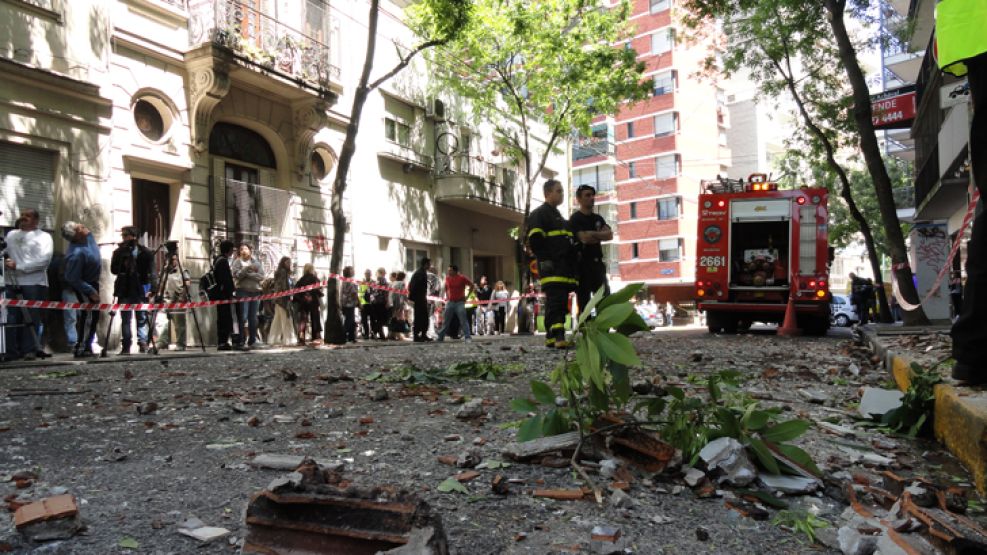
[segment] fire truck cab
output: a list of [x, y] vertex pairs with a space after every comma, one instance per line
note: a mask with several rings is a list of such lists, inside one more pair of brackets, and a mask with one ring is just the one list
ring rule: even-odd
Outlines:
[[782, 323], [789, 299], [793, 299], [798, 327], [808, 335], [823, 335], [828, 330], [830, 321], [829, 265], [827, 191], [816, 187], [782, 191], [764, 174], [751, 174], [747, 181], [722, 178], [702, 182], [703, 192], [699, 198], [699, 210], [695, 293], [699, 310], [705, 312], [707, 327], [711, 333], [732, 333], [749, 328], [753, 322]]

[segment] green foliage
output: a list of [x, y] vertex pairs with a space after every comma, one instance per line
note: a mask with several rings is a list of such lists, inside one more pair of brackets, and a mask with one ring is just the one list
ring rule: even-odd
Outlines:
[[830, 523], [827, 521], [818, 517], [807, 511], [798, 511], [785, 509], [778, 512], [772, 521], [773, 524], [789, 528], [795, 532], [804, 534], [811, 544], [816, 541], [816, 532], [820, 529], [830, 527]]
[[[556, 406], [556, 394], [551, 385], [534, 379], [530, 383], [532, 398], [514, 399], [511, 403], [512, 409], [523, 414], [537, 413], [522, 422], [517, 435], [519, 442], [566, 432], [579, 423], [583, 430], [600, 414], [623, 408], [631, 397], [629, 368], [641, 364], [631, 341], [622, 333], [611, 329], [629, 325], [636, 331], [643, 328], [635, 326], [632, 316], [636, 314], [628, 300], [639, 290], [642, 284], [632, 284], [615, 294], [605, 298], [602, 289], [592, 297], [586, 309], [577, 321], [575, 360], [570, 361], [568, 353], [552, 372], [550, 381], [559, 387], [559, 396], [568, 401], [567, 407]], [[597, 311], [596, 319], [587, 318], [594, 307]]]
[[[520, 162], [529, 200], [531, 186], [541, 173], [549, 153], [557, 150], [559, 140], [576, 130], [588, 133], [593, 116], [599, 113], [615, 113], [621, 102], [644, 98], [651, 87], [642, 77], [644, 64], [636, 60], [636, 52], [612, 46], [633, 34], [627, 19], [631, 8], [626, 0], [611, 8], [600, 0], [476, 0], [466, 28], [452, 41], [432, 53], [437, 89], [467, 102], [451, 108], [458, 112], [451, 117], [460, 122], [488, 122], [494, 126], [504, 154]], [[407, 9], [409, 25], [418, 33], [429, 33], [428, 21], [441, 20], [442, 14], [430, 3], [415, 3]], [[532, 125], [543, 124], [547, 132], [539, 141], [531, 137]]]
[[437, 491], [445, 493], [455, 492], [465, 494], [469, 494], [469, 490], [461, 483], [453, 477], [449, 477], [437, 486]]
[[521, 366], [517, 364], [501, 364], [488, 361], [470, 361], [455, 363], [443, 368], [435, 368], [423, 369], [413, 364], [402, 366], [388, 373], [374, 372], [364, 378], [368, 381], [376, 381], [390, 383], [435, 384], [461, 380], [476, 380], [495, 381], [501, 377], [504, 373], [518, 370]]
[[927, 370], [920, 365], [913, 362], [911, 366], [912, 374], [909, 387], [902, 399], [902, 405], [884, 414], [882, 418], [882, 424], [887, 425], [893, 432], [905, 433], [910, 437], [914, 437], [920, 434], [927, 435], [931, 429], [931, 425], [935, 402], [934, 391], [935, 386], [942, 382], [942, 377], [937, 365]]

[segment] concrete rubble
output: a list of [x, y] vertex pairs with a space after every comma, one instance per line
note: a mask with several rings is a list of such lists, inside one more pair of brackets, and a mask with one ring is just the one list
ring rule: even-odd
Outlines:
[[747, 456], [744, 446], [734, 438], [724, 437], [710, 442], [700, 451], [699, 456], [706, 464], [707, 470], [716, 471], [720, 474], [717, 479], [718, 483], [741, 487], [749, 485], [757, 476], [757, 472], [753, 464]]

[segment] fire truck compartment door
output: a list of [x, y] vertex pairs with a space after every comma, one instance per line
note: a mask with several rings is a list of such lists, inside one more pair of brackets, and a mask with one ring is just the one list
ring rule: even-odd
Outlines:
[[747, 199], [743, 200], [733, 200], [731, 203], [731, 211], [732, 221], [736, 222], [741, 221], [778, 221], [789, 220], [791, 217], [791, 201], [787, 199]]

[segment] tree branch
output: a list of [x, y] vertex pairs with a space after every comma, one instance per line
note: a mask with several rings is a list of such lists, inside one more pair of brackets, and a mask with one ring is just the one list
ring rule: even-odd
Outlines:
[[389, 71], [379, 78], [368, 85], [367, 90], [371, 92], [405, 68], [417, 54], [429, 48], [442, 45], [447, 43], [447, 39], [436, 39], [422, 43], [413, 49], [405, 56], [401, 58], [399, 63]]

